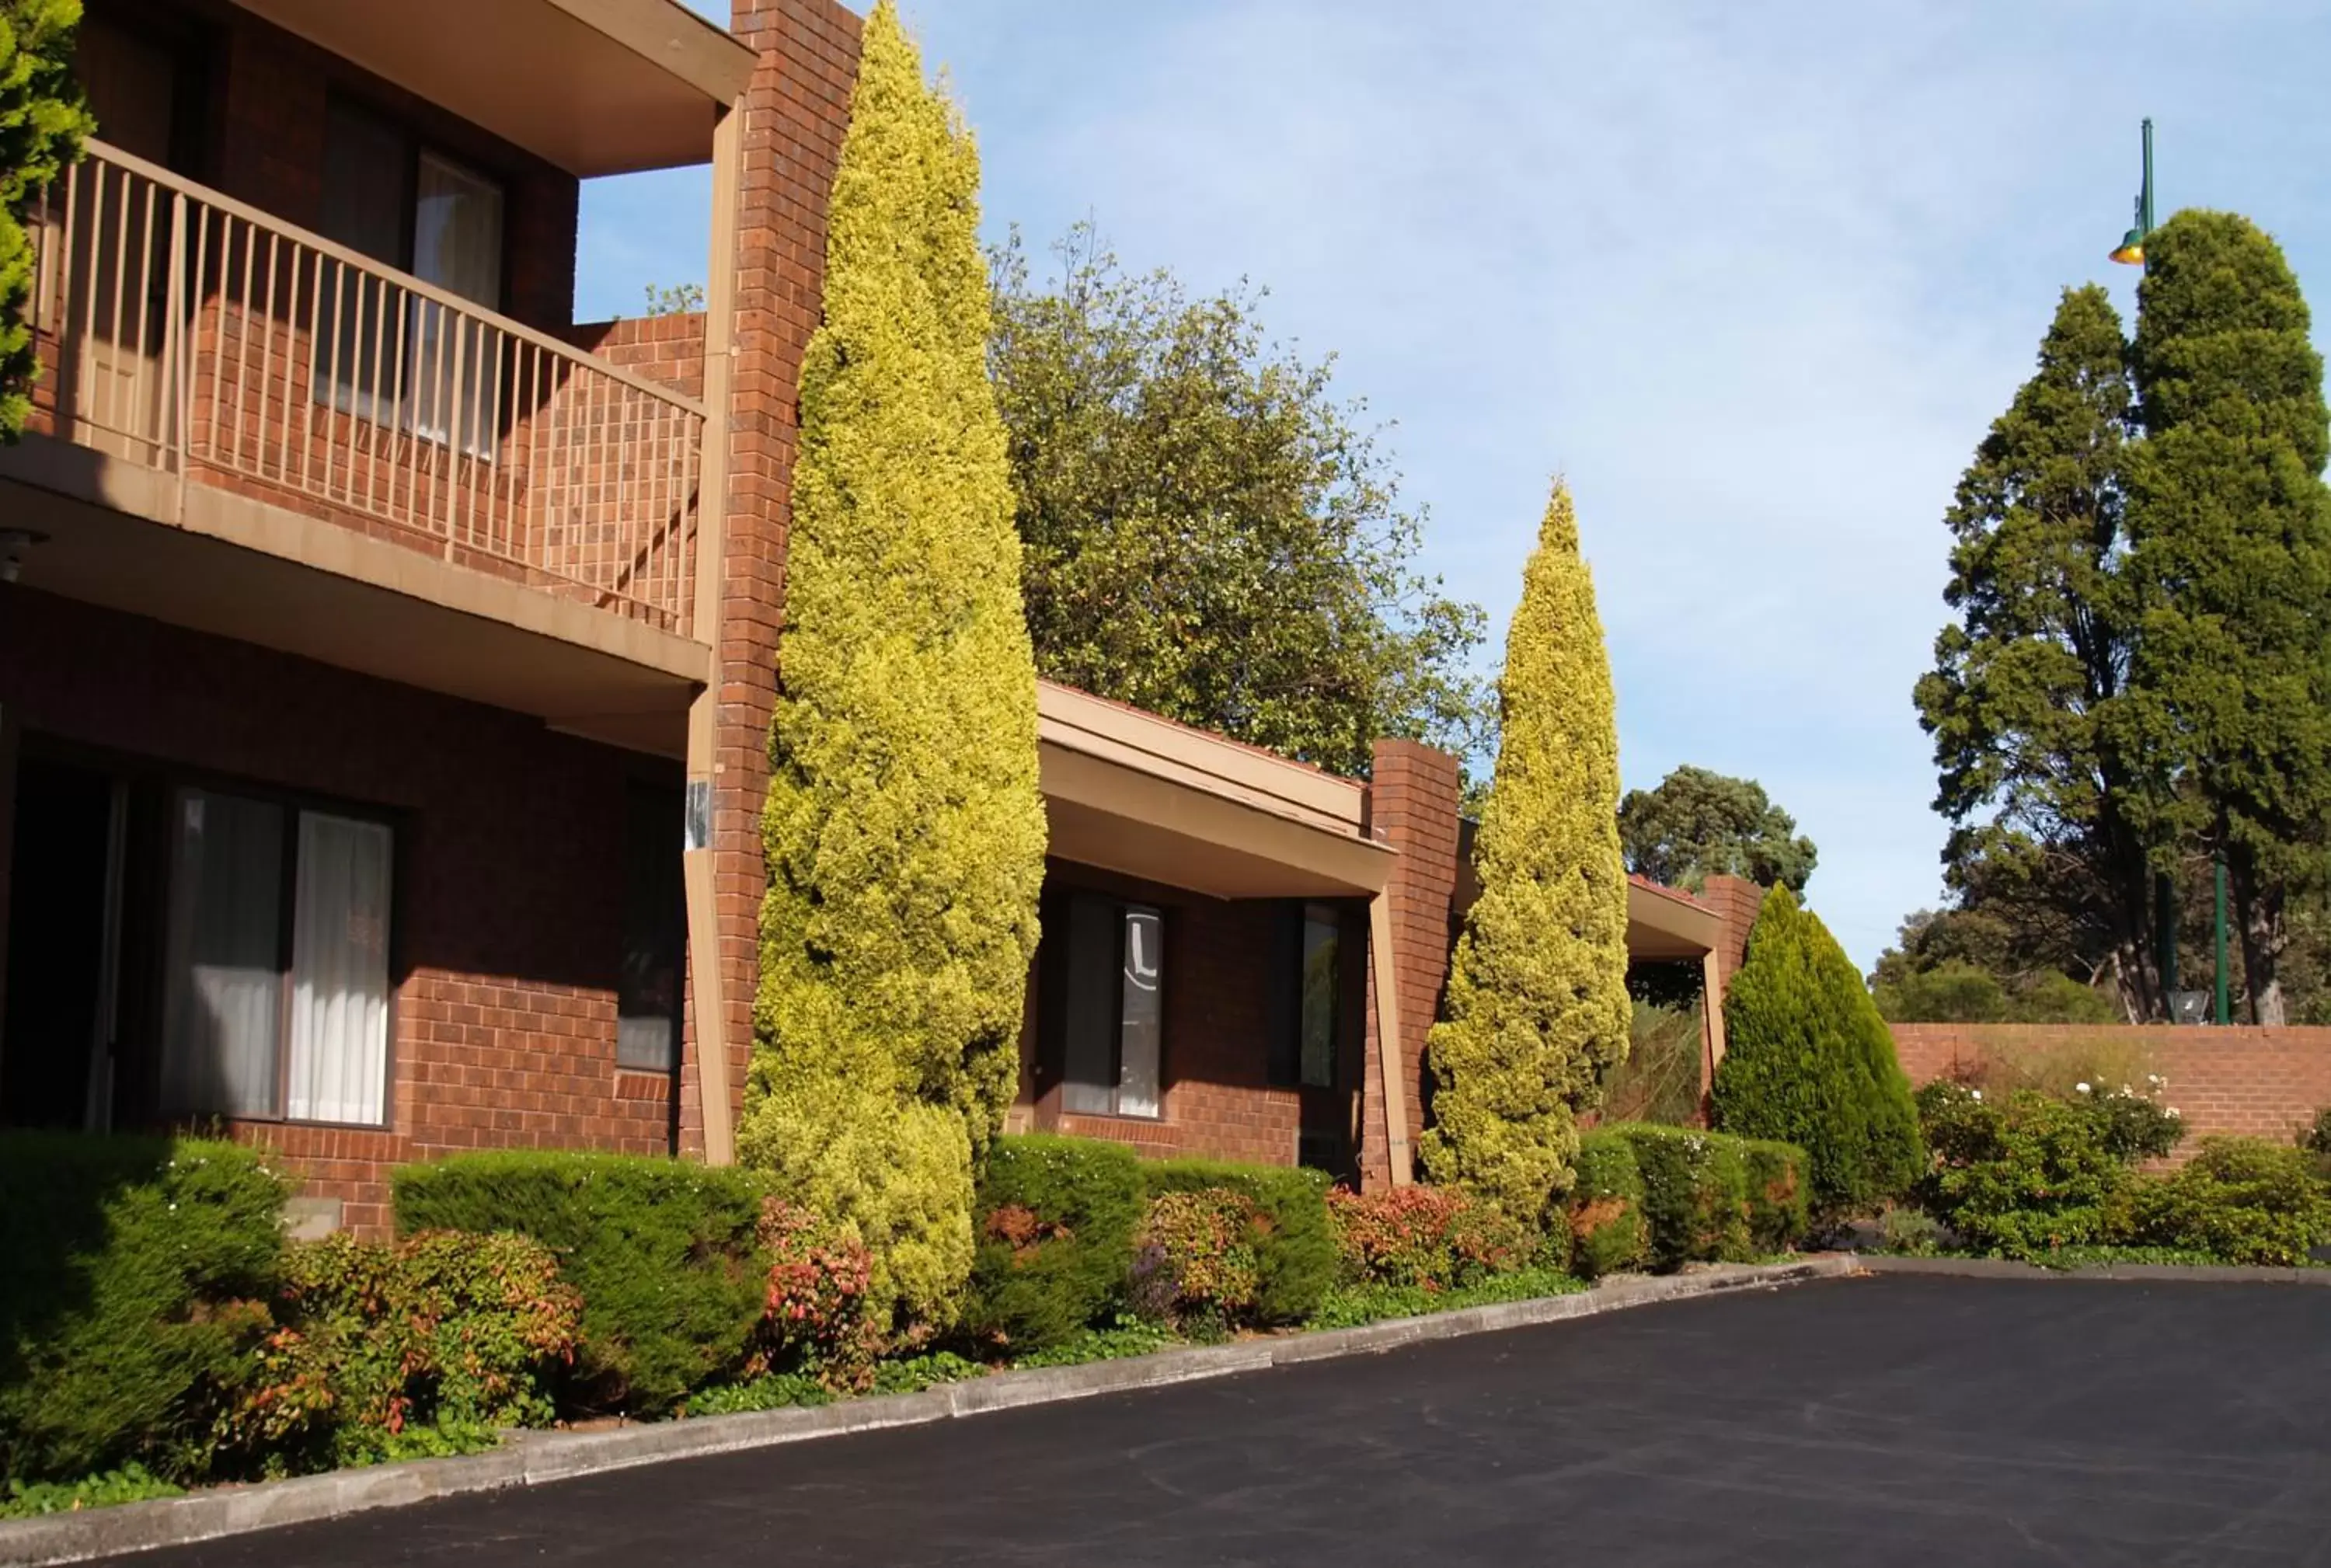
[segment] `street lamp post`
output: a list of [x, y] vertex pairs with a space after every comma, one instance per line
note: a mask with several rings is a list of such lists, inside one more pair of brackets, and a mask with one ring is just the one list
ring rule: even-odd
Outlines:
[[2135, 224], [2124, 237], [2120, 245], [2109, 253], [2109, 260], [2117, 262], [2142, 266], [2145, 261], [2144, 245], [2154, 225], [2153, 122], [2147, 118], [2142, 121], [2143, 172], [2141, 189], [2135, 204]]

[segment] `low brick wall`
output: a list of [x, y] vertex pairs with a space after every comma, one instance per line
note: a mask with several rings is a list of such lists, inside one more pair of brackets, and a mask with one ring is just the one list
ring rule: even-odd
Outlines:
[[2092, 1042], [2136, 1046], [2169, 1086], [2164, 1100], [2181, 1112], [2194, 1137], [2214, 1134], [2250, 1136], [2282, 1141], [2331, 1102], [2331, 1028], [1897, 1024], [1891, 1028], [1901, 1065], [1915, 1085], [1977, 1069], [1993, 1050], [2041, 1051]]

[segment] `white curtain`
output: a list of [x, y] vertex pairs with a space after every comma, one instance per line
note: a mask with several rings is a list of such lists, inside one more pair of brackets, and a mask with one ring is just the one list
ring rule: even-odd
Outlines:
[[163, 1079], [165, 1105], [170, 1110], [265, 1117], [276, 1115], [281, 997], [280, 947], [283, 825], [281, 807], [203, 791], [183, 791], [177, 798], [166, 955]]
[[1122, 1018], [1120, 1028], [1120, 1067], [1116, 1108], [1119, 1116], [1156, 1117], [1160, 1110], [1160, 1050], [1162, 1032], [1162, 917], [1156, 909], [1128, 906], [1124, 917]]
[[[419, 157], [414, 220], [414, 274], [490, 310], [500, 310], [503, 252], [503, 196], [499, 185], [425, 151]], [[490, 450], [496, 432], [487, 428], [495, 413], [491, 404], [500, 356], [509, 352], [499, 333], [476, 324], [464, 327], [453, 313], [428, 300], [416, 300], [412, 348], [416, 432], [432, 438], [452, 441], [471, 453]]]
[[292, 962], [291, 1025], [287, 1114], [291, 1119], [376, 1125], [385, 1121], [388, 989], [387, 939], [393, 839], [386, 826], [315, 813], [300, 813]]

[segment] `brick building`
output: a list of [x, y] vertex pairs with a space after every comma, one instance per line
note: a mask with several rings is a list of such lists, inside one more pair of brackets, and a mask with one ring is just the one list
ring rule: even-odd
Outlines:
[[[832, 0], [738, 0], [727, 33], [668, 0], [89, 0], [80, 62], [101, 138], [40, 207], [33, 323], [44, 366], [29, 436], [0, 457], [0, 1121], [88, 1129], [211, 1123], [280, 1148], [302, 1170], [312, 1222], [382, 1229], [390, 1166], [447, 1151], [541, 1144], [729, 1159], [750, 1043], [766, 732], [775, 685], [799, 360], [818, 315], [825, 203], [847, 116], [858, 22]], [[1445, 977], [1463, 860], [1454, 761], [1410, 743], [1385, 743], [1366, 786], [1061, 688], [1041, 693], [1042, 774], [1053, 838], [1014, 1123], [1402, 1180], [1426, 1111], [1422, 1044]], [[701, 313], [613, 324], [573, 321], [576, 214], [583, 178], [693, 163], [712, 169], [709, 292]], [[1712, 953], [1721, 921], [1704, 905], [1635, 888], [1632, 936], [1660, 957]]]

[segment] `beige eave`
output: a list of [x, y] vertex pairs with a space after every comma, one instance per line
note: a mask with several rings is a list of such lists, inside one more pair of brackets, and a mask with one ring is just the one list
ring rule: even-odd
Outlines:
[[739, 41], [672, 0], [241, 0], [247, 10], [582, 177], [707, 163], [717, 116], [744, 92], [756, 55]]
[[1383, 889], [1396, 851], [1365, 837], [1364, 786], [1231, 741], [1047, 681], [1039, 688], [1041, 773], [1054, 857], [1219, 898], [1370, 896]]
[[1679, 893], [1649, 887], [1631, 879], [1628, 886], [1628, 952], [1631, 959], [1640, 961], [1679, 961], [1700, 959], [1722, 940], [1722, 921], [1717, 912]]

